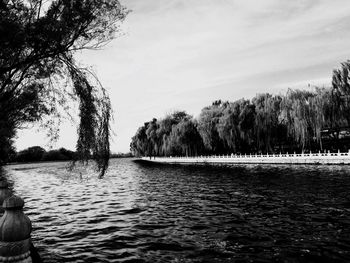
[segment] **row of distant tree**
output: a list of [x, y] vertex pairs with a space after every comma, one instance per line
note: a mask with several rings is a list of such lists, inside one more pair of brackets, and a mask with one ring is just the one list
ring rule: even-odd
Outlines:
[[39, 146], [33, 146], [18, 152], [12, 151], [10, 155], [9, 156], [9, 162], [28, 162], [51, 161], [65, 161], [72, 160], [76, 159], [76, 152], [68, 150], [64, 148], [46, 151], [45, 149]]
[[[33, 146], [18, 152], [12, 150], [9, 156], [8, 162], [29, 162], [52, 161], [63, 161], [78, 160], [78, 153], [74, 151], [68, 150], [64, 148], [56, 149], [47, 151], [43, 148], [39, 146]], [[110, 158], [120, 158], [131, 157], [131, 153], [112, 153]]]
[[118, 152], [120, 153], [114, 153], [110, 154], [110, 158], [126, 158], [133, 157], [133, 156], [131, 152], [126, 153], [122, 153]]
[[315, 150], [334, 149], [342, 149], [349, 146], [349, 135], [348, 128], [350, 124], [350, 93], [349, 76], [350, 62], [345, 62], [341, 68], [333, 71], [332, 88], [315, 88], [307, 90], [297, 90], [289, 89], [285, 95], [259, 94], [250, 100], [242, 99], [232, 102], [219, 100], [202, 109], [198, 118], [194, 118], [182, 110], [168, 115], [159, 120], [155, 119], [145, 123], [138, 130], [133, 138], [130, 146], [132, 153], [138, 156], [147, 156], [196, 155], [208, 153], [224, 154], [231, 153], [275, 152]]

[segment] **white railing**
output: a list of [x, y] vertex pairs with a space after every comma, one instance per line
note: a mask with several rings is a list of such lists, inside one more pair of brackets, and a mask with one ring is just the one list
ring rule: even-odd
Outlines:
[[[159, 157], [152, 157], [150, 158], [165, 159], [208, 159], [217, 158], [224, 159], [231, 158], [229, 159], [251, 158], [292, 158], [301, 157], [305, 158], [310, 157], [320, 157], [345, 156], [350, 156], [350, 150], [347, 152], [341, 152], [339, 151], [335, 153], [331, 153], [330, 151], [321, 153], [323, 152], [313, 153], [312, 152], [306, 153], [297, 154], [295, 153], [291, 154], [287, 153], [272, 154], [266, 153], [268, 154], [243, 154], [245, 155], [240, 154], [222, 155], [212, 155], [190, 156], [181, 156]], [[143, 158], [147, 158], [149, 157], [145, 157]]]

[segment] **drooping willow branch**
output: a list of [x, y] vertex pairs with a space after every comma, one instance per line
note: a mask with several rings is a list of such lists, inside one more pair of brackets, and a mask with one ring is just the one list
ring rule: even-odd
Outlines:
[[109, 160], [110, 146], [109, 142], [110, 134], [111, 104], [106, 91], [102, 86], [97, 87], [91, 84], [88, 78], [90, 73], [85, 70], [70, 65], [69, 70], [73, 84], [73, 88], [79, 102], [79, 117], [80, 121], [78, 129], [78, 135], [77, 148], [78, 159], [86, 163], [89, 159], [93, 159], [97, 162], [97, 167], [100, 173], [99, 178], [103, 177], [108, 167]]

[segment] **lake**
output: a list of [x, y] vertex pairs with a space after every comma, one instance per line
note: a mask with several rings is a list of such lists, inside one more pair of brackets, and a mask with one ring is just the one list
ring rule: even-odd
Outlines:
[[45, 262], [272, 262], [350, 262], [350, 166], [323, 166], [253, 165], [154, 165], [135, 162], [131, 159], [112, 159], [108, 173], [102, 180], [88, 167], [68, 172], [65, 162], [12, 165], [5, 167], [2, 176], [6, 177], [15, 193], [25, 199], [25, 212], [33, 222], [32, 240]]

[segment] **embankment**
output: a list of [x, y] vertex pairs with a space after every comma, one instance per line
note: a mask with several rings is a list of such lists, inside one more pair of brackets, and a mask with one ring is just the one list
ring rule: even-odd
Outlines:
[[238, 155], [233, 154], [229, 155], [213, 155], [209, 156], [183, 157], [142, 157], [141, 159], [145, 161], [160, 163], [218, 163], [241, 164], [350, 164], [350, 151], [343, 153], [339, 152], [335, 153], [320, 153], [282, 154], [268, 154], [264, 155], [260, 154]]

